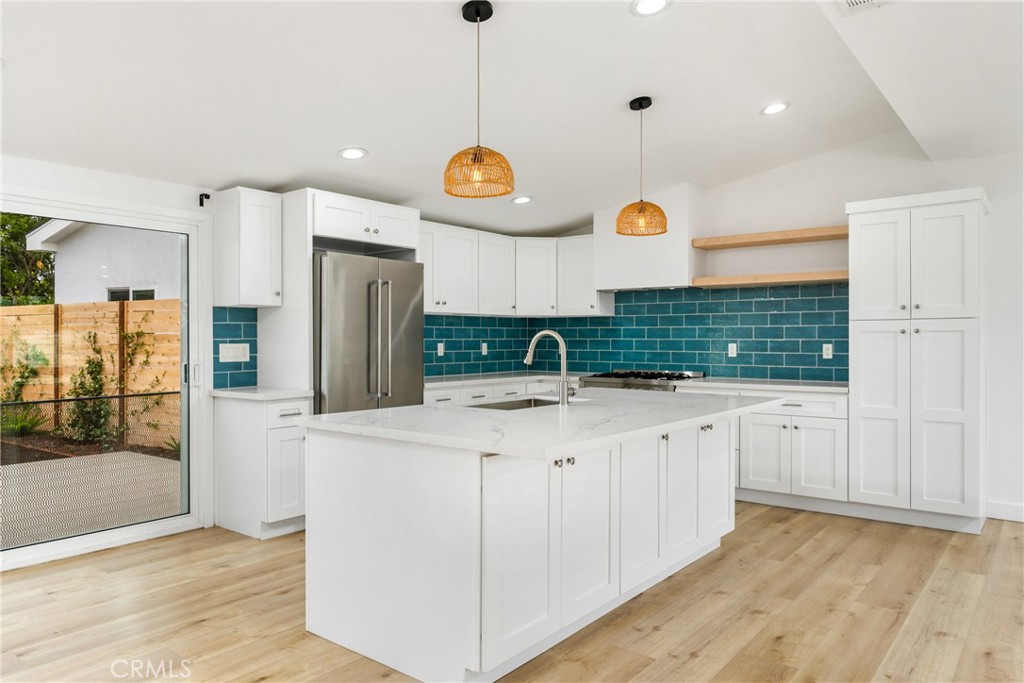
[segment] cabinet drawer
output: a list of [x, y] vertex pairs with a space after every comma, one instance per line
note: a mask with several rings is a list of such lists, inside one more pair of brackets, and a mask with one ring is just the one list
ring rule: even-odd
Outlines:
[[818, 417], [847, 418], [848, 414], [848, 399], [847, 395], [807, 393], [799, 394], [793, 393], [764, 391], [750, 392], [744, 391], [743, 395], [760, 396], [782, 396], [786, 399], [783, 404], [769, 407], [760, 412], [769, 414]]
[[553, 381], [536, 381], [528, 383], [526, 389], [528, 394], [533, 394], [549, 392], [557, 390], [557, 382]]
[[460, 398], [461, 402], [467, 402], [492, 397], [494, 394], [494, 388], [489, 385], [485, 385], [481, 386], [467, 387], [460, 390]]
[[311, 411], [311, 401], [307, 400], [280, 402], [268, 404], [266, 408], [267, 412], [267, 428], [271, 429], [285, 427], [294, 425], [299, 418], [310, 415]]
[[527, 392], [527, 383], [510, 383], [508, 384], [499, 384], [492, 387], [493, 391], [492, 396], [497, 398], [506, 397], [511, 397], [525, 395]]
[[431, 405], [435, 404], [446, 405], [461, 403], [460, 396], [460, 391], [457, 389], [444, 390], [446, 389], [441, 389], [437, 390], [430, 390], [424, 391], [424, 405]]

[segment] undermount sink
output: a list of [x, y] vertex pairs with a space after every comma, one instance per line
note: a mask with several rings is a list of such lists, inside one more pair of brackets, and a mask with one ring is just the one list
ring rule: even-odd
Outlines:
[[[526, 398], [487, 403], [474, 404], [468, 407], [499, 410], [518, 410], [523, 409], [558, 405], [558, 397], [526, 397]], [[591, 400], [572, 397], [568, 399], [570, 404], [584, 402]]]

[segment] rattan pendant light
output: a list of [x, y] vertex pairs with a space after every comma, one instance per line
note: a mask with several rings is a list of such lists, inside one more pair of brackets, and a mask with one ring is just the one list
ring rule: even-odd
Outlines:
[[491, 3], [486, 0], [472, 0], [462, 6], [463, 19], [477, 25], [477, 144], [455, 154], [448, 163], [444, 175], [444, 189], [447, 194], [462, 198], [486, 198], [508, 195], [514, 191], [514, 173], [506, 157], [497, 151], [480, 145], [480, 24], [490, 18], [493, 14]]
[[630, 101], [629, 106], [631, 110], [640, 112], [640, 197], [639, 201], [629, 204], [620, 211], [616, 220], [616, 234], [632, 236], [645, 236], [662, 234], [667, 232], [667, 218], [665, 213], [658, 205], [643, 200], [643, 111], [651, 106], [653, 100], [647, 96], [641, 96]]

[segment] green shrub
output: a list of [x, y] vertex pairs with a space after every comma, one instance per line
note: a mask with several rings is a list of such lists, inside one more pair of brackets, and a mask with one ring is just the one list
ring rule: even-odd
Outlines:
[[37, 405], [31, 404], [29, 405], [13, 405], [4, 407], [0, 412], [0, 434], [7, 436], [26, 436], [36, 431], [47, 419]]

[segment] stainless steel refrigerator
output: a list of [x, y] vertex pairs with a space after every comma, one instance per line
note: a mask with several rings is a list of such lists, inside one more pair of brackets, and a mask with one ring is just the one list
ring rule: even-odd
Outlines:
[[316, 414], [423, 404], [423, 271], [422, 264], [342, 253], [317, 251], [314, 255], [314, 335], [314, 410]]

